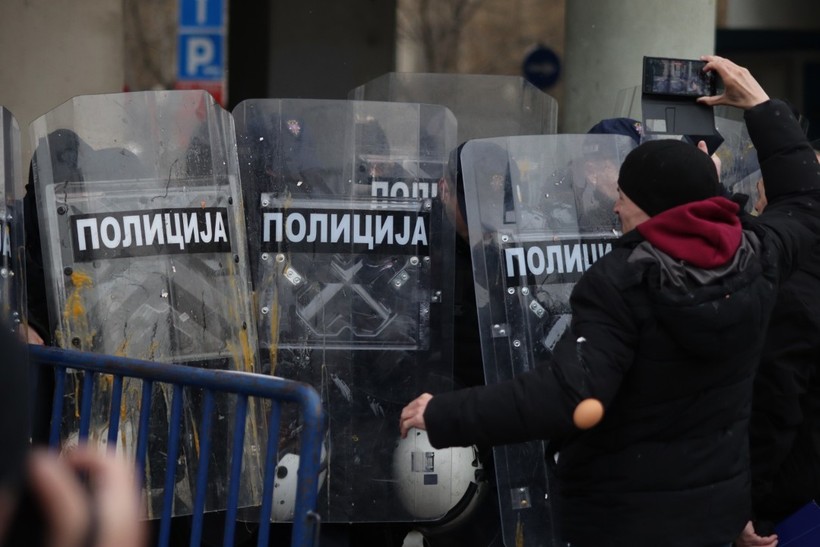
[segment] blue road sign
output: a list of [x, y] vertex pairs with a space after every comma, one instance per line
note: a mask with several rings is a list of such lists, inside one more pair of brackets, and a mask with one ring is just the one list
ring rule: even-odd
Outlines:
[[534, 85], [540, 89], [545, 89], [551, 87], [556, 84], [560, 76], [561, 70], [561, 63], [557, 54], [551, 49], [542, 45], [538, 45], [531, 50], [526, 56], [523, 63], [522, 70], [524, 77]]
[[225, 4], [224, 0], [179, 0], [180, 11], [179, 12], [179, 27], [220, 27], [224, 26], [224, 10]]
[[222, 80], [224, 73], [224, 34], [194, 34], [179, 34], [178, 39], [178, 80]]

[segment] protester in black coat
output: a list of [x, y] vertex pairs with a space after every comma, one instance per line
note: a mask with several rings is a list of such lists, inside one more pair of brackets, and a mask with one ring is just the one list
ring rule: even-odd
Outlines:
[[[561, 442], [556, 468], [559, 481], [561, 537], [575, 546], [726, 546], [742, 531], [750, 510], [747, 436], [753, 375], [779, 282], [792, 271], [800, 255], [808, 252], [814, 231], [820, 230], [820, 176], [811, 148], [784, 103], [770, 99], [746, 70], [721, 57], [706, 56], [708, 70], [718, 71], [727, 89], [721, 96], [699, 99], [706, 104], [729, 104], [746, 109], [746, 122], [756, 147], [770, 198], [769, 209], [758, 219], [741, 222], [738, 204], [719, 196], [717, 173], [708, 155], [680, 141], [651, 141], [628, 154], [619, 174], [619, 198], [615, 208], [625, 233], [610, 253], [596, 262], [583, 276], [572, 293], [572, 335], [577, 341], [573, 358], [553, 360], [509, 382], [437, 395], [423, 394], [405, 408], [400, 419], [403, 436], [412, 427], [427, 429], [432, 446], [509, 443], [547, 438]], [[589, 430], [573, 426], [573, 412], [584, 399], [597, 399], [606, 410], [603, 419]]]
[[[760, 545], [752, 541], [772, 533], [774, 524], [791, 514], [810, 501], [820, 499], [820, 305], [820, 244], [816, 244], [809, 258], [781, 287], [771, 319], [758, 372], [755, 378], [750, 436], [752, 475], [752, 499], [754, 522], [738, 541], [738, 545]], [[820, 140], [813, 143], [816, 155], [820, 157]], [[755, 208], [762, 211], [765, 204], [765, 194]]]

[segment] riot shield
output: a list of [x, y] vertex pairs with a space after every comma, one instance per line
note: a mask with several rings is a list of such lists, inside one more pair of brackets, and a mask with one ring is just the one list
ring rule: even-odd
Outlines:
[[758, 197], [757, 183], [762, 177], [758, 163], [756, 150], [749, 136], [745, 123], [742, 119], [736, 120], [727, 117], [716, 115], [715, 120], [717, 128], [724, 140], [720, 147], [715, 152], [721, 163], [720, 180], [726, 190], [731, 193], [746, 194], [749, 198], [745, 205], [745, 209], [749, 212], [753, 211], [754, 205]]
[[[235, 136], [231, 116], [202, 91], [160, 91], [76, 97], [34, 121], [31, 128], [35, 152], [32, 165], [46, 275], [49, 311], [57, 343], [65, 348], [192, 366], [255, 372], [255, 324], [250, 313], [250, 294], [243, 209], [235, 151]], [[162, 483], [170, 467], [176, 467], [174, 515], [189, 514], [195, 478], [202, 393], [187, 389], [181, 455], [178, 461], [165, 462], [171, 388], [167, 392], [155, 387], [146, 469], [146, 484], [151, 518], [162, 499]], [[214, 477], [207, 494], [206, 510], [225, 509], [231, 426], [227, 425], [212, 434], [215, 448], [209, 465]], [[261, 487], [258, 432], [264, 430], [251, 409], [244, 455], [240, 505], [257, 504]], [[133, 379], [124, 386], [118, 449], [134, 454], [142, 383]], [[108, 388], [101, 379], [89, 436], [90, 442], [106, 443], [110, 400]], [[233, 404], [227, 397], [217, 401], [218, 424], [232, 424]], [[71, 421], [76, 413], [65, 411], [65, 445], [71, 445], [77, 426]], [[76, 404], [80, 383], [66, 390], [65, 405]]]
[[[557, 123], [557, 102], [521, 77], [493, 75], [389, 73], [351, 91], [350, 97], [370, 100], [409, 101], [444, 105], [453, 112], [458, 122], [458, 142], [462, 143], [470, 139], [518, 135], [555, 134]], [[458, 350], [454, 357], [454, 376], [457, 388], [483, 384], [485, 380], [482, 368], [475, 299], [476, 286], [472, 270], [469, 245], [460, 235], [456, 241], [454, 299], [454, 340]], [[483, 512], [481, 505], [492, 505], [497, 495], [492, 470], [488, 469], [478, 487], [487, 487], [477, 497], [484, 496], [488, 498], [464, 509], [462, 515], [466, 521], [471, 512]], [[462, 198], [453, 161], [449, 186]], [[493, 467], [489, 451], [482, 449], [478, 455], [484, 466]], [[485, 529], [474, 531], [474, 536], [495, 533], [497, 525], [488, 522]], [[447, 520], [440, 526], [426, 528], [433, 536], [442, 529], [452, 528], [453, 521]], [[463, 201], [458, 206], [463, 216]]]
[[[527, 136], [469, 141], [462, 150], [461, 158], [475, 278], [483, 360], [488, 384], [508, 380], [550, 359], [556, 346], [569, 331], [570, 318], [569, 295], [576, 281], [591, 264], [611, 250], [611, 241], [619, 235], [617, 220], [612, 210], [617, 194], [617, 175], [622, 160], [635, 144], [629, 137], [609, 135], [553, 135], [549, 136]], [[521, 444], [496, 447], [494, 453], [505, 544], [532, 547], [558, 545], [550, 470], [545, 455], [548, 446], [542, 440]]]
[[387, 73], [358, 87], [349, 93], [350, 99], [438, 104], [449, 108], [455, 116], [458, 123], [458, 144], [472, 139], [518, 135], [555, 134], [557, 121], [557, 101], [519, 76], [424, 73]]
[[635, 86], [621, 89], [617, 93], [613, 117], [624, 117], [642, 121], [641, 96], [641, 86]]
[[[436, 196], [438, 182], [445, 174], [449, 152], [455, 145], [455, 124], [452, 114], [441, 106], [353, 101], [283, 100], [245, 100], [234, 111], [243, 188], [246, 193], [248, 236], [256, 299], [261, 360], [269, 373], [312, 383], [320, 392], [329, 417], [326, 470], [319, 508], [325, 522], [401, 521], [438, 518], [456, 503], [451, 459], [410, 438], [410, 446], [398, 443], [398, 420], [402, 406], [422, 391], [438, 392], [451, 389], [452, 314], [450, 266], [454, 236]], [[394, 468], [394, 452], [405, 455]], [[295, 436], [299, 424], [291, 424]]]
[[23, 209], [20, 194], [22, 178], [19, 125], [13, 116], [5, 107], [0, 106], [0, 125], [2, 129], [0, 136], [0, 164], [3, 168], [0, 172], [0, 186], [3, 208], [0, 212], [0, 227], [2, 231], [0, 242], [0, 321], [7, 327], [14, 328], [25, 319], [25, 308], [24, 255], [25, 243], [23, 221]]

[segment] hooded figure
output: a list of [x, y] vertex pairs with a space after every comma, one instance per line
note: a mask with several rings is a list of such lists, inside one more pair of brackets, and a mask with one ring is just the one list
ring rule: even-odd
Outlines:
[[[431, 396], [425, 393], [405, 407], [401, 420], [402, 435], [412, 427], [426, 428], [433, 447], [478, 444], [504, 444], [547, 438], [559, 453], [546, 460], [555, 467], [559, 500], [556, 504], [560, 539], [574, 547], [641, 546], [727, 546], [738, 536], [750, 516], [748, 431], [753, 377], [778, 286], [809, 251], [820, 224], [820, 169], [799, 126], [784, 103], [770, 99], [745, 70], [719, 57], [707, 57], [709, 69], [718, 71], [726, 86], [726, 94], [708, 99], [708, 104], [732, 104], [746, 109], [746, 124], [757, 149], [770, 203], [761, 217], [748, 217], [735, 202], [720, 196], [716, 168], [707, 154], [681, 141], [654, 141], [642, 144], [627, 156], [619, 172], [619, 194], [615, 207], [625, 234], [613, 243], [613, 250], [593, 264], [575, 285], [570, 301], [575, 351], [562, 353], [511, 381]], [[591, 400], [604, 414], [582, 416]]]

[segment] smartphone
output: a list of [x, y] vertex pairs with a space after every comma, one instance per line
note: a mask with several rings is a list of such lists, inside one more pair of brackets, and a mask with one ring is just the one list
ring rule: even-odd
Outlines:
[[647, 94], [682, 97], [691, 97], [712, 96], [716, 94], [717, 88], [716, 77], [713, 72], [703, 72], [706, 61], [653, 57], [644, 56], [643, 65], [643, 93]]

